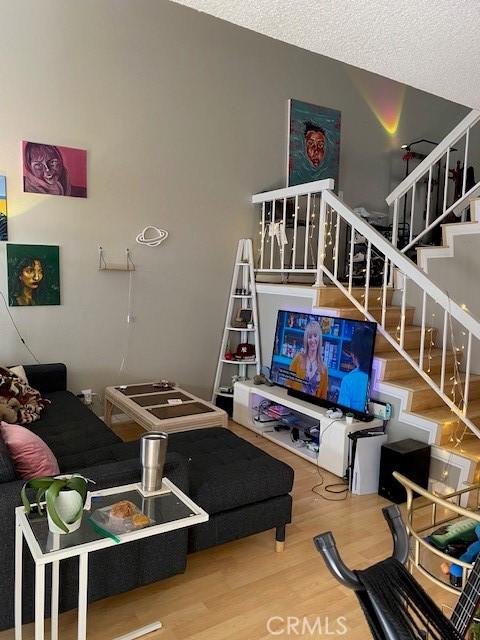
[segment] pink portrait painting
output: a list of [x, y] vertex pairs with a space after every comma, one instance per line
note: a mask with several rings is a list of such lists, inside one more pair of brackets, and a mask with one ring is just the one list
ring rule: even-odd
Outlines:
[[87, 182], [86, 151], [68, 147], [23, 141], [23, 168], [24, 192], [87, 198]]

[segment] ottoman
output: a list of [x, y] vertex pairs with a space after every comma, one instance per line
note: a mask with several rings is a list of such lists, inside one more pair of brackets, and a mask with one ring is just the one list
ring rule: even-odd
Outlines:
[[208, 522], [189, 529], [188, 549], [192, 552], [270, 529], [276, 529], [276, 551], [283, 550], [286, 524], [291, 523], [292, 498], [289, 494], [293, 485], [294, 472], [292, 468], [224, 428], [216, 427], [170, 434], [168, 452], [182, 454], [188, 462], [189, 496], [209, 514], [210, 518]]

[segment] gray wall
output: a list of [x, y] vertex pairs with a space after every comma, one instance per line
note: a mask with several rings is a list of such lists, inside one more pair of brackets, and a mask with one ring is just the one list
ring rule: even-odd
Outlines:
[[[29, 345], [41, 361], [66, 361], [73, 390], [92, 386], [99, 394], [105, 385], [166, 376], [203, 395], [209, 395], [219, 346], [236, 240], [252, 233], [254, 217], [248, 198], [252, 193], [284, 184], [286, 144], [286, 107], [289, 96], [342, 110], [341, 187], [348, 204], [384, 208], [384, 198], [402, 169], [398, 151], [399, 143], [421, 137], [442, 137], [464, 115], [464, 108], [407, 87], [397, 136], [391, 136], [383, 129], [360, 90], [371, 75], [161, 0], [85, 0], [78, 2], [19, 0], [0, 0], [3, 30], [0, 45], [2, 79], [0, 173], [7, 175], [9, 196], [9, 226], [11, 242], [60, 244], [61, 252], [62, 307], [13, 308], [12, 313]], [[21, 139], [88, 149], [89, 198], [85, 200], [21, 193]], [[126, 325], [128, 274], [97, 272], [97, 245], [103, 245], [110, 260], [118, 261], [129, 246], [138, 269], [132, 277], [135, 325]], [[16, 337], [5, 312], [0, 313], [0, 363], [30, 362], [30, 357]], [[170, 237], [160, 249], [135, 246], [133, 238], [149, 223], [168, 229]], [[6, 293], [4, 256], [0, 254], [0, 287]], [[384, 79], [384, 95], [398, 91], [398, 85]], [[125, 372], [118, 371], [127, 347], [129, 353]]]

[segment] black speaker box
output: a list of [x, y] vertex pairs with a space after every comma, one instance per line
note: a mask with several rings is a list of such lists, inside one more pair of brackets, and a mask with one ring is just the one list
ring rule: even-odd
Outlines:
[[430, 445], [411, 439], [408, 439], [386, 444], [381, 447], [381, 455], [378, 494], [394, 503], [400, 504], [406, 501], [406, 491], [402, 486], [392, 475], [395, 470], [423, 488], [428, 489], [428, 485], [430, 462]]
[[233, 395], [230, 397], [228, 397], [217, 395], [215, 401], [215, 405], [220, 408], [227, 412], [231, 418], [233, 414]]

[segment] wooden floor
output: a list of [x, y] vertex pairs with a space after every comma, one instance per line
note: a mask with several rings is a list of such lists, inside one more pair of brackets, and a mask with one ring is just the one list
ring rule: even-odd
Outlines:
[[[313, 465], [242, 427], [231, 422], [232, 430], [269, 453], [291, 465], [295, 470], [293, 523], [287, 527], [286, 547], [283, 553], [274, 553], [274, 533], [270, 531], [190, 555], [185, 573], [146, 587], [89, 605], [88, 622], [88, 640], [110, 639], [160, 618], [165, 628], [146, 637], [155, 640], [267, 640], [275, 637], [316, 638], [336, 637], [337, 617], [344, 616], [348, 631], [341, 636], [353, 640], [366, 640], [371, 637], [355, 596], [332, 578], [312, 543], [313, 536], [326, 530], [332, 530], [345, 561], [350, 567], [363, 568], [389, 555], [391, 551], [391, 539], [380, 509], [388, 503], [378, 496], [349, 496], [345, 501], [329, 502], [315, 495], [311, 488], [320, 482], [319, 472]], [[305, 616], [312, 627], [319, 616], [322, 626], [322, 634], [301, 633], [299, 627], [287, 634], [287, 617], [301, 619]], [[60, 639], [65, 640], [76, 639], [76, 611], [60, 615]], [[124, 440], [139, 437], [139, 428], [132, 424], [114, 427]], [[446, 592], [429, 588], [429, 593], [440, 603], [452, 604], [450, 596]], [[0, 640], [14, 640], [13, 630], [0, 633]], [[33, 638], [33, 624], [25, 628], [24, 639]], [[321, 471], [325, 483], [339, 481], [333, 476]], [[268, 629], [268, 620], [276, 616], [271, 623], [271, 634]]]

